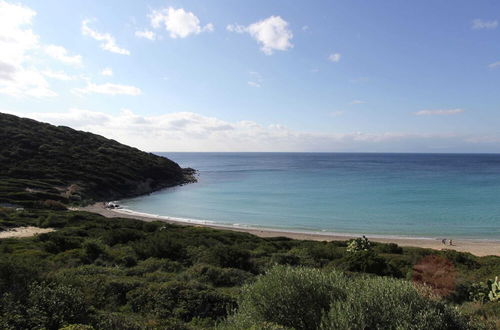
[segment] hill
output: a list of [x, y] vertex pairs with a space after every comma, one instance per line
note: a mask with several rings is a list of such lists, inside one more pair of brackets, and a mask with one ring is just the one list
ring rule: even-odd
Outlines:
[[187, 183], [194, 180], [194, 170], [181, 168], [178, 164], [166, 158], [144, 152], [98, 135], [61, 126], [56, 126], [7, 114], [0, 113], [0, 203], [16, 204], [26, 206], [39, 206], [58, 207], [59, 203], [86, 203], [97, 201], [123, 198], [144, 194], [167, 187]]

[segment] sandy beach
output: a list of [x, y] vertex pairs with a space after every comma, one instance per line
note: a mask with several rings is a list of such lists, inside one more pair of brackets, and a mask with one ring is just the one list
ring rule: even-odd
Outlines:
[[46, 233], [54, 231], [54, 229], [50, 228], [41, 228], [30, 226], [26, 226], [28, 227], [22, 227], [12, 228], [12, 229], [0, 232], [0, 239], [9, 238], [18, 238], [29, 237], [44, 233]]
[[[341, 241], [359, 237], [362, 235], [351, 235], [328, 233], [310, 232], [298, 232], [269, 229], [236, 227], [227, 225], [197, 223], [177, 220], [173, 218], [142, 215], [131, 213], [118, 209], [109, 209], [105, 208], [103, 203], [97, 203], [89, 206], [73, 209], [78, 210], [96, 213], [108, 218], [130, 218], [145, 221], [161, 221], [169, 223], [192, 226], [202, 226], [211, 228], [229, 230], [249, 233], [261, 237], [286, 237], [294, 239], [306, 240], [329, 241]], [[500, 256], [500, 242], [496, 241], [467, 239], [457, 239], [451, 238], [453, 241], [453, 245], [443, 245], [440, 238], [430, 238], [392, 237], [374, 236], [366, 235], [370, 240], [383, 243], [395, 243], [401, 246], [407, 246], [429, 248], [439, 250], [446, 249], [450, 249], [462, 252], [469, 252], [475, 255], [480, 256], [493, 255]]]

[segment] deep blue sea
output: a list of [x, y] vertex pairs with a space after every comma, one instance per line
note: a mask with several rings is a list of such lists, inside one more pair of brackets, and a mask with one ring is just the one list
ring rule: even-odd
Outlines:
[[199, 182], [183, 186], [163, 190], [150, 195], [121, 201], [123, 207], [130, 210], [157, 215], [242, 226], [273, 228], [297, 231], [319, 231], [339, 233], [371, 234], [422, 237], [474, 238], [500, 240], [500, 155], [488, 154], [388, 154], [348, 153], [158, 153], [177, 162], [184, 167], [191, 167], [199, 170]]

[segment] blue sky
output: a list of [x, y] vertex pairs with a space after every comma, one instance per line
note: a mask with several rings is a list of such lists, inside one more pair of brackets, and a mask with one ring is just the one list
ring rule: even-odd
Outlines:
[[0, 1], [0, 111], [91, 131], [150, 151], [357, 151], [432, 152], [500, 152], [500, 4], [496, 1], [282, 1], [49, 1]]

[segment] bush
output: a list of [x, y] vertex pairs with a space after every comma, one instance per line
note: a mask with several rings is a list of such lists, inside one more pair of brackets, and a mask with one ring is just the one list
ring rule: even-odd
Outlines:
[[177, 318], [185, 321], [189, 321], [194, 318], [210, 318], [217, 319], [226, 316], [228, 308], [234, 307], [234, 301], [229, 297], [213, 289], [201, 284], [194, 282], [187, 283], [174, 281], [160, 284], [153, 284], [133, 290], [127, 294], [127, 299], [133, 311], [145, 314], [151, 314], [161, 318]]
[[185, 247], [167, 232], [163, 233], [160, 232], [148, 237], [148, 239], [145, 239], [134, 242], [132, 246], [135, 251], [137, 255], [140, 259], [146, 259], [151, 257], [158, 258], [166, 258], [178, 261], [184, 259], [186, 256]]
[[245, 286], [239, 300], [239, 310], [218, 327], [224, 329], [262, 329], [266, 323], [269, 329], [320, 329], [324, 330], [337, 329], [456, 329], [480, 329], [481, 327], [454, 309], [437, 300], [428, 289], [416, 288], [411, 282], [387, 278], [360, 276], [349, 278], [337, 272], [326, 272], [310, 268], [275, 266], [266, 275], [260, 276], [254, 284]]
[[282, 266], [275, 266], [265, 275], [259, 277], [255, 283], [244, 287], [238, 301], [239, 309], [237, 313], [228, 320], [224, 327], [246, 329], [267, 322], [281, 326], [297, 329], [316, 329], [321, 321], [322, 314], [329, 309], [331, 303], [336, 300], [342, 300], [345, 295], [343, 288], [348, 280], [341, 274], [337, 272], [325, 272], [315, 269], [298, 267], [294, 268]]
[[341, 261], [341, 268], [348, 271], [370, 273], [380, 275], [391, 275], [392, 273], [390, 267], [386, 262], [385, 259], [379, 256], [373, 251], [358, 251], [360, 252], [346, 254]]
[[432, 298], [428, 292], [415, 288], [410, 282], [387, 278], [371, 278], [361, 277], [349, 283], [347, 290], [348, 294], [345, 300], [333, 302], [330, 311], [323, 319], [321, 329], [327, 330], [334, 329], [420, 329], [424, 330], [437, 329], [448, 329], [453, 330], [478, 328], [455, 310]]
[[252, 274], [239, 269], [229, 268], [222, 268], [209, 265], [198, 264], [185, 271], [187, 272], [183, 275], [189, 279], [194, 279], [202, 283], [209, 283], [215, 286], [239, 286], [252, 277]]
[[206, 259], [207, 262], [216, 266], [242, 269], [248, 271], [252, 270], [253, 266], [250, 260], [250, 253], [246, 250], [239, 247], [231, 246], [224, 246], [220, 245], [212, 248], [208, 251], [208, 255]]
[[375, 247], [375, 251], [380, 252], [378, 253], [397, 254], [401, 254], [403, 253], [403, 249], [401, 247], [394, 243], [389, 243], [385, 244], [377, 244]]
[[103, 240], [107, 245], [112, 246], [119, 244], [123, 244], [143, 238], [144, 234], [137, 230], [124, 228], [105, 232], [107, 233], [104, 236]]
[[101, 241], [92, 239], [88, 239], [90, 240], [86, 240], [83, 244], [82, 247], [84, 251], [84, 257], [86, 261], [90, 263], [95, 261], [96, 259], [105, 254], [106, 248], [106, 247]]
[[353, 253], [365, 251], [371, 251], [372, 249], [371, 242], [364, 236], [361, 238], [351, 239], [348, 243], [346, 251], [349, 252]]
[[30, 288], [27, 312], [28, 318], [32, 328], [37, 328], [58, 329], [65, 325], [73, 323], [79, 323], [86, 320], [87, 316], [87, 309], [84, 303], [84, 299], [79, 291], [70, 286], [44, 283], [34, 283]]

